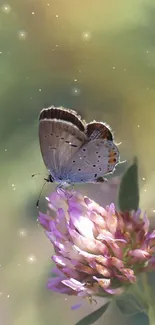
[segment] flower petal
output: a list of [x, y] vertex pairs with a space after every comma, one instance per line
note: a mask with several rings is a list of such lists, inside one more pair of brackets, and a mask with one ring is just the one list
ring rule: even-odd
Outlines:
[[97, 273], [102, 275], [104, 275], [102, 276], [107, 278], [112, 276], [112, 270], [109, 269], [98, 263], [94, 260], [95, 261], [91, 261], [90, 264], [90, 265], [94, 270], [94, 274], [98, 274]]
[[47, 229], [45, 230], [50, 230], [49, 221], [50, 223], [51, 217], [52, 216], [49, 216], [46, 214], [39, 212], [39, 214], [38, 219], [43, 228]]
[[125, 287], [114, 288], [110, 287], [112, 288], [108, 288], [104, 290], [109, 294], [113, 295], [118, 296], [122, 294], [123, 294], [124, 290], [125, 292]]
[[107, 216], [107, 212], [106, 209], [105, 209], [97, 204], [97, 203], [87, 197], [85, 197], [84, 200], [85, 204], [89, 207], [89, 211], [90, 209], [91, 211], [101, 215], [103, 216]]
[[94, 239], [92, 240], [89, 239], [84, 237], [77, 232], [77, 231], [72, 229], [69, 227], [68, 226], [68, 230], [71, 237], [75, 245], [79, 247], [82, 250], [86, 250], [88, 252], [92, 253], [97, 254], [102, 252], [104, 254], [107, 250], [106, 246], [100, 242]]
[[71, 220], [74, 226], [79, 232], [79, 233], [85, 237], [90, 239], [94, 239], [93, 230], [94, 230], [94, 226], [93, 222], [86, 217], [80, 209], [74, 208], [70, 208], [69, 211], [70, 216], [70, 220]]
[[152, 232], [147, 234], [146, 240], [147, 244], [151, 247], [155, 246], [155, 230], [153, 231]]
[[148, 262], [147, 266], [143, 269], [143, 271], [147, 270], [145, 271], [151, 271], [155, 270], [155, 256], [153, 256]]
[[135, 250], [130, 250], [128, 253], [128, 255], [136, 258], [143, 261], [148, 259], [149, 257], [150, 259], [150, 254], [146, 251], [139, 249], [133, 249]]
[[107, 289], [110, 285], [111, 284], [111, 280], [109, 279], [99, 278], [95, 276], [93, 276], [93, 279], [96, 280], [103, 289]]
[[73, 269], [74, 267], [71, 261], [70, 259], [69, 261], [69, 259], [62, 256], [54, 255], [53, 254], [52, 259], [55, 263], [61, 267], [66, 266], [64, 267], [68, 266], [66, 267]]
[[115, 234], [117, 227], [117, 217], [115, 213], [115, 206], [112, 202], [107, 208], [108, 211], [106, 220], [107, 226], [107, 227], [109, 230], [111, 234]]
[[64, 280], [62, 280], [63, 285], [64, 284], [68, 287], [75, 291], [83, 291], [84, 289], [85, 283], [82, 284], [82, 283], [72, 278]]
[[120, 281], [129, 283], [135, 283], [136, 281], [136, 277], [133, 270], [126, 268], [122, 268], [119, 273], [114, 271], [115, 275]]

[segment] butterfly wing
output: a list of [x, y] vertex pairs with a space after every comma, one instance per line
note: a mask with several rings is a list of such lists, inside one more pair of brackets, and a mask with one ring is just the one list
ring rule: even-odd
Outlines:
[[68, 162], [75, 154], [84, 143], [86, 140], [86, 136], [83, 131], [84, 127], [79, 117], [78, 117], [71, 111], [66, 110], [59, 108], [53, 108], [45, 109], [40, 113], [39, 134], [39, 138], [41, 151], [45, 165], [50, 172], [55, 181], [63, 180], [63, 174], [68, 165]]
[[110, 126], [109, 126], [105, 123], [93, 121], [93, 122], [88, 123], [86, 126], [86, 132], [88, 140], [89, 141], [96, 139], [104, 139], [113, 141], [113, 135]]
[[117, 147], [112, 141], [108, 140], [99, 139], [95, 139], [84, 144], [71, 158], [69, 162], [69, 167], [67, 173], [72, 183], [88, 182], [92, 182], [92, 183], [96, 182], [103, 181], [103, 176], [114, 171], [115, 166], [119, 163], [119, 152]]

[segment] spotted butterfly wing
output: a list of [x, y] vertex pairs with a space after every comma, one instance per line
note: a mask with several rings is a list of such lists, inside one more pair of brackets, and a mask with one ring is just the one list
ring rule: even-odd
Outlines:
[[73, 183], [79, 183], [84, 182], [91, 183], [100, 182], [104, 181], [103, 175], [107, 174], [112, 172], [119, 161], [119, 152], [117, 147], [112, 141], [100, 139], [95, 139], [86, 143], [70, 158], [68, 170], [66, 170], [66, 177], [68, 174]]

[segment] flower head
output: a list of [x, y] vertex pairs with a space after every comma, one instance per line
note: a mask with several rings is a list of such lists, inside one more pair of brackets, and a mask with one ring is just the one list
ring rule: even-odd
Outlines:
[[84, 197], [76, 191], [58, 190], [50, 195], [48, 199], [48, 214], [39, 213], [39, 222], [45, 229], [47, 235], [54, 247], [55, 253], [52, 258], [56, 265], [55, 273], [56, 277], [48, 280], [48, 288], [52, 290], [70, 295], [76, 295], [84, 297], [98, 295], [102, 296], [117, 295], [121, 294], [129, 285], [135, 283], [137, 275], [154, 266], [155, 262], [154, 256], [155, 232], [149, 233], [149, 222], [145, 213], [142, 218], [140, 210], [125, 213], [117, 212], [113, 203], [104, 208], [87, 197]]

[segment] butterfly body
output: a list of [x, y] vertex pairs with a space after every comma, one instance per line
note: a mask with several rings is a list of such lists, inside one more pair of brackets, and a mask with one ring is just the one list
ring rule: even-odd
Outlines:
[[104, 175], [112, 172], [119, 161], [119, 152], [117, 147], [113, 141], [113, 136], [108, 126], [101, 122], [93, 122], [86, 124], [86, 122], [82, 121], [75, 111], [65, 109], [61, 107], [57, 108], [53, 107], [42, 110], [40, 114], [39, 131], [39, 138], [41, 151], [44, 162], [50, 174], [49, 181], [59, 183], [62, 187], [67, 184], [82, 183], [95, 183], [104, 181]]

